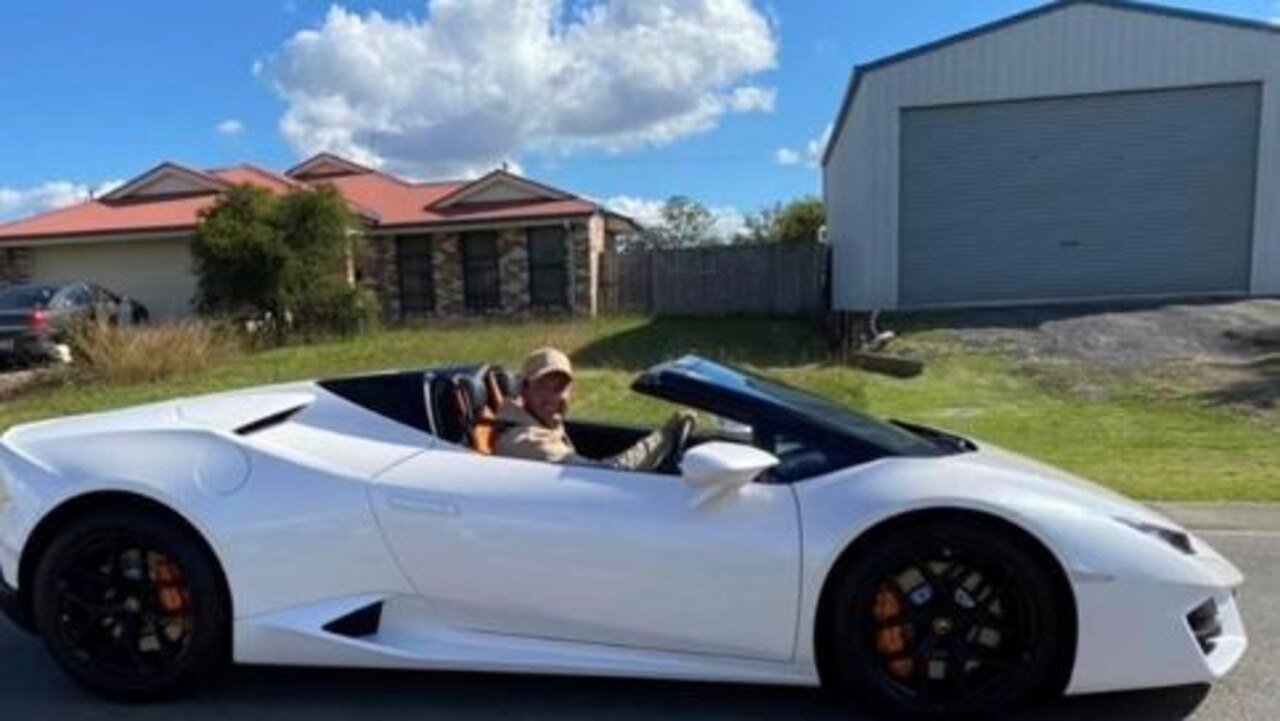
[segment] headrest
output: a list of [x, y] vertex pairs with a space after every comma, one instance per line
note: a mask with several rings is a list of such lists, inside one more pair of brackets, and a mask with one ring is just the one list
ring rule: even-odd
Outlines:
[[493, 366], [488, 373], [488, 378], [492, 384], [489, 388], [491, 396], [496, 393], [501, 395], [504, 398], [512, 398], [518, 396], [520, 390], [518, 381], [516, 377], [501, 366]]
[[465, 411], [473, 417], [479, 414], [486, 406], [488, 402], [488, 392], [483, 381], [474, 375], [466, 374], [459, 374], [453, 377], [454, 392], [459, 393], [465, 405]]

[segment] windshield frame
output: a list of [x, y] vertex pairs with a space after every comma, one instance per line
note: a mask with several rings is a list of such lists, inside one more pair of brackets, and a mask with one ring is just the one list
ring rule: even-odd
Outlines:
[[850, 465], [885, 457], [933, 457], [955, 453], [958, 449], [929, 436], [836, 403], [811, 392], [754, 372], [691, 355], [653, 367], [639, 376], [631, 387], [635, 392], [686, 405], [750, 425], [760, 433], [787, 433], [801, 435], [813, 442], [837, 448], [848, 457]]

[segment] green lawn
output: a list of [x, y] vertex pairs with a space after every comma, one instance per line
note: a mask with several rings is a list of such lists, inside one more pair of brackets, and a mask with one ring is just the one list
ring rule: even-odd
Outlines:
[[1150, 499], [1213, 500], [1280, 500], [1280, 421], [1269, 415], [1243, 413], [1188, 398], [1154, 396], [1137, 383], [1113, 387], [1103, 398], [1077, 395], [1044, 379], [1015, 371], [1003, 359], [958, 349], [937, 332], [908, 333], [896, 348], [928, 358], [926, 373], [916, 379], [898, 380], [830, 364], [816, 325], [787, 320], [612, 318], [586, 321], [456, 323], [381, 332], [349, 341], [290, 347], [244, 356], [199, 374], [150, 385], [74, 383], [41, 389], [0, 404], [0, 428], [36, 419], [121, 406], [170, 397], [271, 382], [388, 368], [423, 366], [446, 361], [490, 361], [516, 367], [527, 349], [551, 343], [570, 351], [579, 369], [574, 415], [636, 422], [660, 420], [669, 410], [663, 403], [638, 399], [626, 389], [636, 372], [656, 361], [691, 351], [753, 367], [872, 413], [913, 420], [969, 434], [1048, 461], [1135, 496]]

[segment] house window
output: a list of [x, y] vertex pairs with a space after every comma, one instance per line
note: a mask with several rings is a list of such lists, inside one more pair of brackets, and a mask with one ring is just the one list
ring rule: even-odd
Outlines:
[[567, 265], [568, 257], [565, 231], [560, 227], [531, 228], [528, 232], [529, 282], [530, 302], [533, 307], [547, 307], [568, 308], [568, 269]]
[[498, 308], [501, 302], [498, 243], [497, 234], [490, 232], [463, 233], [461, 240], [464, 276], [464, 287], [465, 305], [468, 310], [482, 310]]
[[402, 317], [420, 316], [432, 312], [435, 308], [435, 299], [431, 245], [429, 236], [418, 235], [396, 237], [397, 270], [399, 275], [400, 305]]

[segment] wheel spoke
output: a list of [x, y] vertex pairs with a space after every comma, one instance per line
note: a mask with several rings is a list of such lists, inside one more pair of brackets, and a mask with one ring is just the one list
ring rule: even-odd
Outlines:
[[[1025, 647], [1035, 639], [1036, 618], [1029, 615], [1030, 606], [1016, 571], [996, 554], [994, 559], [978, 546], [936, 539], [886, 568], [875, 584], [882, 590], [886, 584], [898, 594], [900, 609], [878, 602], [876, 617], [868, 613], [865, 625], [884, 681], [919, 700], [942, 704], [1007, 686], [1025, 672]], [[890, 643], [882, 634], [905, 634]]]
[[[174, 663], [180, 662], [189, 649], [195, 622], [191, 611], [190, 592], [180, 568], [165, 553], [127, 533], [105, 533], [91, 537], [73, 551], [57, 577], [61, 619], [60, 634], [72, 655], [101, 674], [127, 679], [150, 678], [164, 673]], [[182, 604], [161, 602], [162, 592], [182, 599]]]

